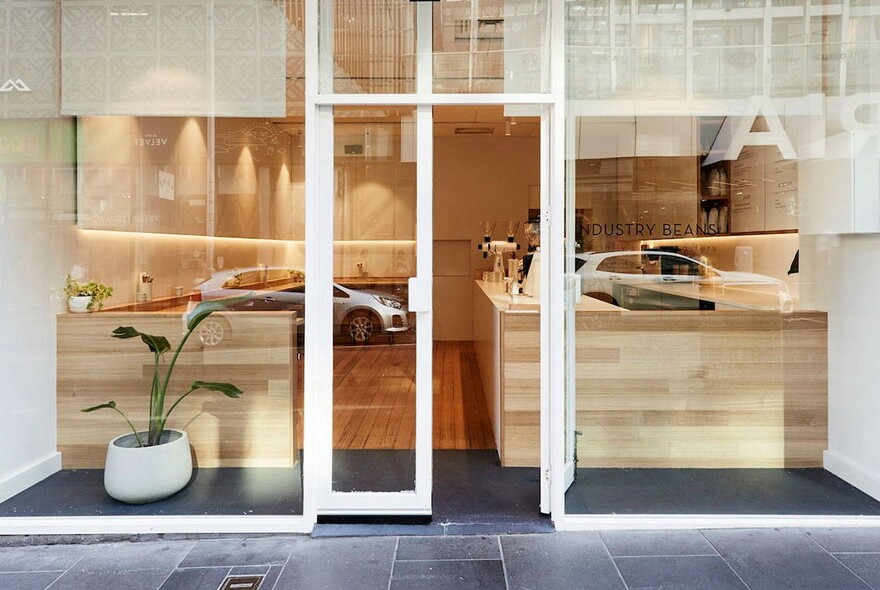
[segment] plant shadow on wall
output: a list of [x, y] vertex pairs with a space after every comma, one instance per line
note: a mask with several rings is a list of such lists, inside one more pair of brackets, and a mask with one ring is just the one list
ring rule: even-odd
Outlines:
[[116, 328], [111, 335], [115, 338], [122, 339], [140, 338], [154, 355], [150, 400], [148, 430], [139, 432], [123, 411], [112, 401], [83, 409], [84, 413], [107, 409], [120, 413], [133, 432], [115, 438], [109, 443], [104, 472], [104, 483], [107, 493], [113, 498], [126, 503], [141, 504], [161, 500], [181, 491], [191, 479], [193, 467], [188, 437], [185, 431], [165, 428], [169, 417], [181, 402], [195, 391], [206, 390], [221, 393], [230, 398], [239, 398], [243, 392], [233, 384], [197, 380], [165, 410], [169, 384], [176, 365], [186, 342], [199, 325], [213, 313], [250, 299], [252, 294], [237, 297], [199, 303], [186, 318], [186, 330], [166, 367], [163, 362], [165, 354], [173, 350], [166, 337], [143, 333], [130, 326]]

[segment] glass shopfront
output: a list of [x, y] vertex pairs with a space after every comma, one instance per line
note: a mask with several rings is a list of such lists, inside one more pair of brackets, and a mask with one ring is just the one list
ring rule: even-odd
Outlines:
[[[28, 532], [31, 517], [59, 517], [55, 531], [97, 532], [115, 517], [146, 516], [149, 531], [307, 531], [323, 519], [375, 516], [445, 520], [490, 513], [506, 519], [505, 497], [560, 528], [591, 526], [599, 517], [793, 515], [859, 517], [880, 513], [880, 457], [875, 433], [876, 263], [880, 250], [880, 13], [878, 2], [486, 0], [195, 0], [185, 3], [52, 0], [0, 2], [0, 316], [4, 410], [0, 422], [0, 530]], [[113, 457], [169, 451], [176, 440], [185, 452], [138, 469], [158, 486], [178, 478], [159, 500], [135, 504], [114, 486]]]
[[[674, 3], [648, 4], [624, 1], [607, 3], [567, 2], [567, 104], [566, 273], [570, 278], [566, 304], [567, 485], [566, 512], [577, 514], [784, 514], [858, 514], [872, 509], [843, 503], [835, 474], [855, 484], [854, 472], [872, 472], [870, 443], [853, 437], [861, 422], [855, 409], [871, 406], [858, 383], [876, 383], [867, 371], [855, 369], [855, 358], [875, 346], [870, 327], [878, 315], [862, 288], [860, 258], [878, 246], [878, 69], [865, 58], [878, 50], [878, 6], [832, 4], [695, 3], [689, 11]], [[803, 499], [811, 494], [823, 500], [814, 503]]]

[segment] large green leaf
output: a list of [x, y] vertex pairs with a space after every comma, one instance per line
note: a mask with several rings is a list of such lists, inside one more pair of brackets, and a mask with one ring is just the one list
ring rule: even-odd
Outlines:
[[200, 303], [191, 311], [187, 317], [187, 328], [191, 331], [213, 312], [227, 309], [232, 305], [253, 299], [253, 292], [245, 295], [229, 298], [217, 300], [204, 301]]
[[194, 381], [191, 385], [191, 389], [202, 389], [219, 392], [231, 398], [237, 398], [244, 393], [236, 386], [229, 383]]
[[125, 339], [133, 338], [139, 336], [152, 352], [162, 354], [172, 349], [166, 337], [147, 334], [140, 332], [131, 326], [126, 327], [119, 327], [112, 332], [112, 336], [116, 338]]
[[112, 409], [117, 410], [115, 401], [111, 401], [106, 403], [91, 407], [80, 410], [87, 413], [102, 409]]

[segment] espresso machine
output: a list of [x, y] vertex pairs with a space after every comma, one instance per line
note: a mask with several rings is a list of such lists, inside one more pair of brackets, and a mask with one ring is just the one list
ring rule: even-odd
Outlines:
[[505, 277], [504, 255], [509, 252], [514, 258], [520, 246], [515, 240], [515, 235], [519, 227], [519, 222], [507, 222], [506, 240], [492, 240], [492, 234], [496, 226], [495, 222], [481, 221], [480, 225], [484, 240], [476, 246], [482, 253], [483, 258], [493, 258], [492, 269], [488, 274], [487, 278], [489, 282], [501, 282]]

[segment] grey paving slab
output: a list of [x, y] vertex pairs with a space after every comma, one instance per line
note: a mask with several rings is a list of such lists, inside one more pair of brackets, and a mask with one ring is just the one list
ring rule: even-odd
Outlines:
[[624, 585], [598, 534], [594, 533], [559, 533], [551, 535], [532, 535], [501, 537], [509, 590], [528, 590], [541, 589], [566, 590], [624, 590]]
[[736, 530], [707, 530], [704, 534], [751, 590], [779, 590], [785, 588], [804, 590], [864, 590], [867, 585], [799, 530], [740, 529]]
[[268, 566], [262, 565], [260, 566], [242, 566], [234, 567], [230, 569], [229, 575], [234, 576], [259, 575], [266, 575], [270, 568], [271, 567], [279, 568], [282, 566]]
[[66, 573], [51, 586], [51, 590], [154, 590], [160, 586], [168, 576], [169, 572], [150, 570], [102, 572], [86, 572], [73, 570]]
[[356, 538], [312, 539], [296, 545], [275, 586], [275, 590], [350, 590], [354, 588], [361, 590], [387, 590], [390, 578], [396, 543], [397, 539], [389, 537], [361, 537]]
[[871, 552], [880, 553], [880, 528], [844, 528], [842, 529], [808, 529], [804, 532], [828, 551], [832, 553], [845, 552]]
[[272, 590], [277, 582], [283, 569], [283, 566], [270, 566], [265, 576], [264, 580], [262, 584], [262, 590]]
[[0, 572], [32, 571], [49, 570], [66, 570], [72, 566], [89, 552], [90, 547], [82, 545], [56, 545], [47, 546], [7, 547], [0, 549]]
[[629, 590], [654, 590], [658, 589], [671, 590], [747, 590], [747, 588], [720, 556], [672, 556], [670, 557], [633, 557], [617, 558], [615, 561], [626, 583]]
[[443, 537], [423, 537], [403, 538], [399, 540], [396, 559], [399, 561], [404, 560], [436, 560], [449, 559], [456, 560], [479, 559], [500, 559], [500, 551], [497, 536], [445, 536]]
[[880, 590], [880, 554], [873, 554], [865, 553], [863, 554], [834, 554], [837, 559], [875, 590]]
[[718, 555], [713, 547], [699, 531], [691, 530], [672, 530], [668, 531], [610, 531], [602, 532], [601, 536], [612, 556], [647, 556]]
[[396, 562], [390, 586], [391, 590], [503, 590], [506, 588], [503, 566], [500, 560], [483, 560], [481, 561], [410, 561]]
[[555, 528], [550, 521], [539, 520], [534, 522], [519, 523], [499, 522], [490, 523], [450, 524], [444, 526], [447, 535], [509, 535], [532, 534], [550, 533], [555, 532]]
[[88, 551], [76, 564], [73, 569], [82, 572], [128, 572], [142, 570], [164, 570], [168, 575], [197, 543], [193, 541], [150, 541], [152, 542], [116, 543], [89, 546]]
[[56, 572], [24, 572], [0, 573], [0, 589], [17, 590], [44, 590], [65, 572], [59, 571]]
[[223, 539], [202, 540], [198, 542], [180, 563], [180, 567], [203, 567], [265, 565], [283, 565], [296, 545], [306, 539], [301, 537], [267, 537], [263, 538]]
[[223, 581], [228, 575], [230, 568], [226, 567], [205, 567], [203, 568], [186, 568], [174, 570], [164, 583], [161, 585], [160, 590], [217, 590]]

